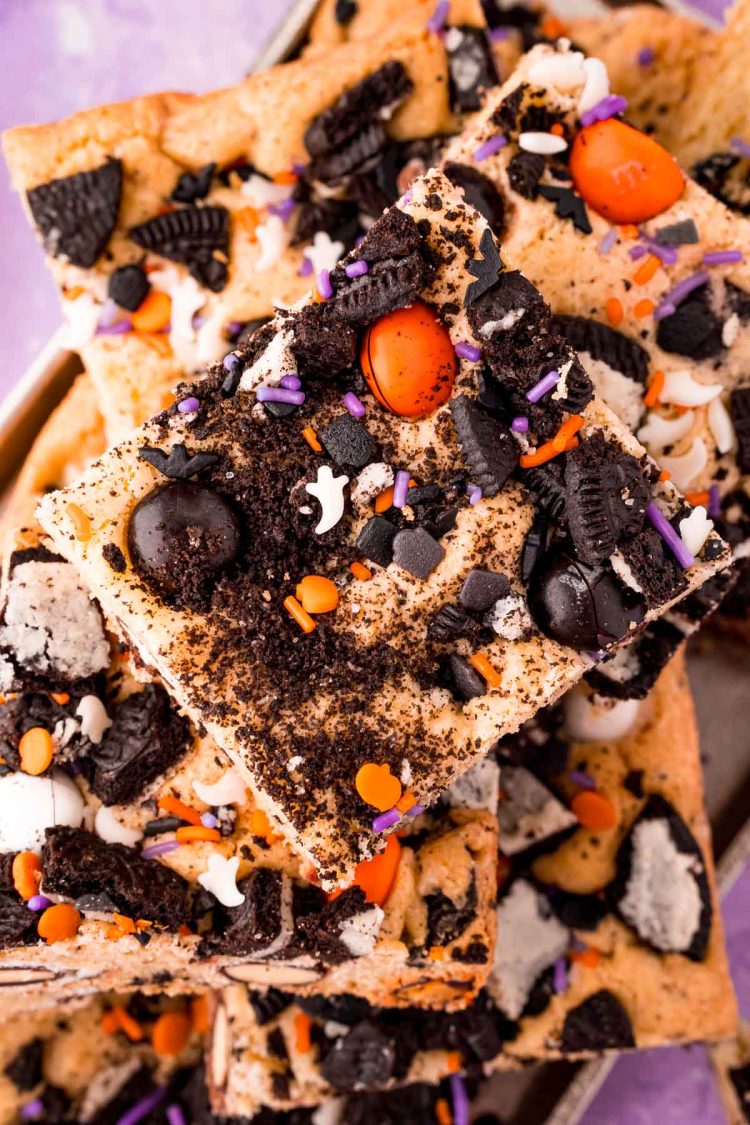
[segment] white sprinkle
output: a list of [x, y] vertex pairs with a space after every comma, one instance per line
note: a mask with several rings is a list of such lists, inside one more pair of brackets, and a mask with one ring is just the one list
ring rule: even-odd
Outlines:
[[324, 465], [318, 468], [316, 483], [310, 483], [305, 486], [307, 492], [313, 496], [319, 501], [322, 511], [321, 518], [314, 530], [316, 534], [321, 535], [332, 529], [343, 517], [345, 504], [344, 495], [344, 489], [350, 478], [344, 475], [335, 478], [330, 466]]
[[361, 957], [370, 953], [375, 945], [378, 934], [384, 918], [384, 912], [380, 906], [375, 905], [346, 919], [340, 926], [340, 939], [353, 957]]
[[670, 473], [671, 478], [676, 487], [682, 491], [688, 489], [705, 468], [708, 462], [708, 455], [705, 443], [702, 438], [695, 438], [692, 443], [690, 448], [685, 454], [678, 456], [661, 456], [660, 461], [661, 467]]
[[290, 185], [282, 185], [276, 184], [254, 173], [240, 185], [240, 193], [250, 206], [258, 210], [283, 201], [290, 195]]
[[57, 825], [77, 827], [81, 825], [84, 811], [84, 799], [72, 780], [60, 770], [54, 770], [47, 776], [32, 776], [19, 771], [0, 777], [0, 852], [16, 852], [26, 850], [40, 852], [44, 841], [45, 829]]
[[673, 446], [689, 434], [692, 428], [695, 416], [694, 411], [689, 410], [674, 418], [665, 418], [654, 411], [649, 413], [643, 426], [639, 428], [636, 436], [655, 456], [668, 446]]
[[290, 240], [290, 232], [287, 226], [279, 216], [269, 215], [265, 222], [256, 227], [256, 237], [261, 248], [261, 252], [256, 262], [255, 271], [259, 273], [270, 271], [280, 260]]
[[245, 901], [245, 896], [237, 889], [236, 878], [240, 860], [238, 856], [227, 858], [218, 852], [213, 852], [209, 857], [207, 870], [198, 876], [198, 883], [214, 895], [221, 904], [227, 907], [238, 907]]
[[81, 719], [81, 734], [97, 746], [101, 742], [105, 731], [111, 727], [112, 723], [101, 700], [93, 694], [82, 696], [75, 713]]
[[344, 251], [344, 242], [332, 239], [326, 231], [317, 231], [314, 236], [312, 243], [305, 249], [305, 257], [313, 264], [313, 271], [316, 276], [322, 270], [332, 270], [340, 259]]
[[730, 348], [736, 340], [739, 331], [740, 323], [738, 313], [732, 313], [724, 323], [722, 329], [722, 342], [725, 347]]
[[679, 534], [688, 551], [695, 557], [700, 552], [714, 527], [714, 522], [708, 516], [706, 508], [698, 504], [689, 515], [679, 521]]
[[605, 64], [601, 59], [594, 57], [584, 59], [583, 68], [585, 75], [585, 85], [578, 102], [577, 110], [579, 117], [592, 108], [609, 95], [610, 91], [609, 75]]
[[637, 700], [599, 700], [595, 697], [589, 697], [581, 691], [576, 690], [565, 697], [565, 717], [566, 731], [571, 738], [584, 742], [605, 742], [618, 740], [627, 736], [633, 729], [641, 711], [641, 703]]
[[247, 802], [247, 789], [245, 783], [236, 767], [229, 767], [216, 782], [210, 784], [199, 781], [193, 781], [192, 787], [199, 799], [208, 805], [213, 807], [233, 804], [244, 806]]
[[545, 87], [554, 87], [561, 91], [571, 91], [584, 84], [586, 79], [584, 56], [581, 52], [570, 52], [565, 54], [551, 53], [535, 63], [529, 68], [528, 75], [529, 81], [533, 84]]
[[141, 840], [143, 835], [141, 831], [130, 828], [120, 822], [111, 808], [102, 805], [97, 810], [94, 821], [94, 829], [97, 835], [107, 843], [118, 843], [131, 847]]
[[522, 132], [519, 136], [518, 141], [519, 147], [525, 151], [536, 154], [545, 155], [552, 155], [560, 153], [566, 150], [568, 146], [565, 139], [552, 133], [542, 132]]
[[685, 369], [667, 372], [664, 379], [664, 384], [659, 396], [660, 402], [689, 407], [705, 405], [721, 394], [722, 388], [721, 384], [703, 384], [694, 379], [690, 371]]
[[286, 765], [287, 771], [291, 773], [298, 769], [303, 763], [304, 759], [301, 755], [296, 755], [289, 759]]
[[735, 445], [735, 432], [729, 413], [721, 398], [717, 397], [710, 403], [707, 413], [708, 425], [715, 442], [719, 454], [725, 454], [731, 451]]
[[358, 507], [365, 506], [381, 493], [393, 485], [395, 477], [391, 466], [383, 462], [371, 462], [357, 476], [352, 483], [351, 494], [352, 502]]

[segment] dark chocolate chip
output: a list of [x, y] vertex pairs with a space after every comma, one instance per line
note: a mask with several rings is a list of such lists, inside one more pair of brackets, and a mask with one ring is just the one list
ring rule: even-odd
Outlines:
[[199, 169], [195, 174], [189, 172], [181, 173], [171, 197], [174, 201], [187, 204], [191, 204], [206, 197], [211, 187], [211, 182], [217, 167], [217, 163], [208, 163]]
[[655, 240], [659, 245], [668, 246], [676, 246], [699, 243], [699, 233], [696, 225], [692, 217], [655, 229]]
[[121, 844], [108, 844], [93, 834], [82, 829], [58, 826], [47, 830], [42, 853], [43, 883], [47, 892], [75, 899], [82, 895], [106, 892], [121, 912], [132, 918], [141, 918], [162, 924], [172, 931], [191, 920], [189, 883], [165, 865], [142, 859], [137, 850]]
[[458, 595], [460, 606], [472, 613], [483, 613], [490, 609], [495, 602], [507, 596], [510, 591], [510, 582], [505, 574], [478, 569], [474, 569], [470, 572], [462, 585]]
[[584, 234], [591, 234], [593, 229], [583, 199], [570, 188], [566, 187], [547, 185], [540, 185], [537, 190], [544, 198], [554, 203], [556, 216], [563, 219], [570, 219], [577, 230]]
[[168, 454], [157, 448], [143, 446], [139, 451], [139, 457], [153, 466], [163, 475], [171, 479], [180, 480], [186, 480], [214, 464], [218, 459], [217, 455], [209, 452], [199, 452], [195, 454], [188, 454], [185, 445], [177, 442], [172, 448]]
[[395, 1043], [374, 1021], [365, 1020], [345, 1035], [338, 1038], [333, 1047], [323, 1061], [320, 1068], [323, 1077], [337, 1092], [348, 1093], [363, 1089], [382, 1087], [392, 1078], [396, 1060]]
[[590, 566], [596, 566], [612, 555], [623, 538], [637, 534], [643, 526], [647, 506], [650, 500], [650, 490], [639, 463], [635, 458], [605, 440], [601, 434], [595, 434], [570, 452], [566, 458], [565, 477], [567, 522], [577, 556]]
[[191, 276], [203, 286], [215, 292], [222, 291], [228, 280], [227, 258], [229, 247], [229, 212], [222, 206], [211, 205], [198, 207], [187, 207], [159, 215], [131, 229], [128, 235], [137, 245], [160, 256], [179, 263], [187, 267]]
[[507, 172], [510, 185], [513, 190], [524, 198], [533, 200], [537, 197], [539, 185], [546, 163], [544, 155], [520, 151], [511, 158], [507, 168]]
[[462, 114], [478, 110], [482, 103], [482, 93], [498, 83], [498, 76], [488, 38], [484, 28], [467, 25], [451, 27], [449, 36], [445, 41], [448, 55], [449, 81], [451, 108], [457, 113]]
[[737, 460], [738, 466], [742, 472], [746, 473], [750, 472], [750, 388], [739, 388], [731, 391], [729, 401], [729, 411], [737, 438], [738, 445]]
[[139, 266], [134, 264], [118, 268], [110, 275], [108, 285], [108, 296], [120, 307], [132, 312], [140, 306], [151, 288], [146, 272]]
[[531, 575], [528, 602], [532, 617], [542, 632], [563, 644], [582, 650], [597, 651], [629, 636], [633, 631], [631, 626], [640, 624], [645, 617], [646, 605], [641, 597], [622, 583], [608, 565], [589, 567], [574, 555], [563, 543], [548, 551]]
[[423, 526], [398, 531], [393, 541], [393, 562], [417, 578], [424, 580], [433, 572], [445, 556], [445, 550], [429, 533]]
[[370, 561], [384, 567], [388, 566], [393, 559], [393, 543], [398, 529], [390, 521], [380, 516], [374, 516], [365, 524], [360, 532], [355, 544], [357, 552], [361, 554]]
[[494, 233], [498, 238], [502, 237], [505, 226], [505, 202], [502, 195], [494, 183], [477, 169], [468, 165], [449, 161], [442, 170], [452, 184], [462, 190], [466, 202], [480, 212], [489, 223]]
[[173, 708], [166, 692], [160, 685], [149, 684], [142, 691], [131, 694], [116, 710], [113, 722], [98, 745], [92, 745], [88, 757], [93, 766], [91, 788], [106, 806], [130, 802], [142, 792], [146, 785], [179, 761], [190, 747], [192, 740], [188, 721]]
[[472, 479], [482, 490], [483, 497], [492, 497], [500, 491], [516, 467], [520, 456], [519, 449], [510, 429], [499, 419], [489, 414], [463, 393], [451, 399], [450, 410], [463, 457], [471, 471]]
[[657, 325], [656, 342], [664, 351], [701, 360], [713, 358], [721, 354], [723, 348], [723, 321], [712, 309], [710, 303], [710, 286], [706, 285], [696, 290], [685, 300], [679, 304], [674, 313], [659, 320]]
[[336, 0], [334, 11], [334, 17], [338, 25], [344, 27], [350, 23], [357, 11], [357, 4], [356, 0]]
[[365, 426], [348, 413], [343, 413], [334, 418], [319, 434], [320, 439], [330, 457], [340, 466], [360, 470], [373, 460], [376, 450], [375, 441]]
[[43, 1063], [44, 1043], [41, 1038], [37, 1037], [25, 1043], [5, 1067], [3, 1072], [19, 1091], [28, 1092], [41, 1083], [43, 1076]]
[[226, 500], [212, 489], [202, 484], [179, 480], [153, 490], [137, 504], [130, 517], [128, 528], [128, 547], [132, 563], [139, 573], [151, 586], [164, 595], [171, 596], [179, 592], [183, 585], [193, 591], [204, 590], [218, 574], [234, 561], [240, 549], [240, 530], [238, 518]]
[[552, 319], [552, 331], [562, 334], [577, 352], [587, 352], [593, 359], [602, 361], [615, 370], [645, 386], [648, 378], [650, 359], [649, 354], [644, 347], [631, 337], [609, 326], [586, 317], [576, 316], [557, 316]]
[[108, 158], [104, 164], [96, 168], [42, 184], [27, 193], [27, 198], [32, 217], [42, 237], [46, 252], [53, 257], [64, 257], [75, 265], [85, 269], [91, 268], [105, 249], [116, 223], [120, 205], [122, 189], [122, 162], [118, 159]]
[[496, 283], [503, 269], [503, 264], [494, 238], [491, 229], [486, 229], [481, 236], [480, 245], [480, 257], [469, 261], [467, 269], [470, 274], [477, 279], [467, 287], [464, 303], [466, 307], [470, 307]]
[[562, 1052], [568, 1054], [598, 1052], [614, 1049], [634, 1048], [635, 1042], [631, 1020], [622, 1002], [610, 991], [601, 988], [568, 1013], [562, 1029], [560, 1047]]
[[449, 674], [451, 685], [455, 693], [460, 700], [467, 701], [484, 694], [486, 690], [485, 682], [465, 657], [457, 654], [451, 654], [447, 659], [447, 670]]

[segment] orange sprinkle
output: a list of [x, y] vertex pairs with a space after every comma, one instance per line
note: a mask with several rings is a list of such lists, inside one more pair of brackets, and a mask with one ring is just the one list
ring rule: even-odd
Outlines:
[[127, 1011], [124, 1007], [118, 1007], [113, 1010], [118, 1027], [132, 1042], [140, 1042], [144, 1037], [144, 1033], [143, 1029], [137, 1020], [131, 1015]]
[[18, 751], [20, 756], [21, 768], [25, 773], [35, 776], [42, 774], [49, 766], [52, 760], [54, 749], [52, 737], [48, 731], [41, 727], [32, 727], [21, 736], [18, 746]]
[[81, 542], [89, 541], [91, 535], [91, 520], [86, 514], [80, 506], [74, 503], [69, 503], [66, 509], [73, 526], [76, 539]]
[[208, 1000], [206, 995], [192, 997], [190, 1007], [192, 1030], [197, 1034], [202, 1035], [208, 1032], [210, 1025], [210, 1014]]
[[171, 297], [167, 293], [151, 289], [139, 307], [131, 315], [131, 323], [135, 331], [153, 333], [160, 331], [170, 322], [172, 305]]
[[115, 1013], [115, 1009], [111, 1009], [102, 1014], [100, 1025], [104, 1034], [113, 1036], [118, 1029], [118, 1021]]
[[435, 1105], [435, 1114], [438, 1125], [453, 1125], [453, 1118], [449, 1104], [446, 1099], [441, 1097], [437, 1101]]
[[310, 615], [300, 604], [295, 597], [289, 595], [284, 601], [283, 605], [288, 612], [304, 632], [309, 634], [316, 628], [316, 624]]
[[410, 792], [406, 792], [402, 796], [396, 803], [396, 808], [402, 813], [406, 813], [417, 804], [416, 797]]
[[192, 825], [197, 826], [201, 826], [201, 819], [198, 811], [185, 804], [177, 798], [170, 795], [166, 795], [158, 799], [157, 804], [159, 808], [176, 816]]
[[550, 133], [557, 136], [564, 136], [564, 129], [561, 123], [555, 121], [550, 127]]
[[135, 921], [129, 917], [118, 913], [113, 913], [114, 922], [121, 931], [126, 934], [132, 934], [137, 932]]
[[306, 1054], [310, 1052], [312, 1044], [311, 1036], [312, 1020], [306, 1012], [300, 1010], [295, 1014], [294, 1021], [295, 1043], [296, 1050], [302, 1054]]
[[176, 840], [185, 843], [203, 841], [218, 841], [222, 838], [219, 830], [215, 828], [208, 828], [201, 826], [190, 826], [178, 828], [175, 833]]
[[280, 185], [291, 185], [296, 183], [299, 177], [297, 173], [293, 171], [284, 171], [273, 175], [273, 183]]
[[658, 402], [664, 386], [665, 377], [664, 372], [660, 370], [656, 370], [651, 377], [647, 390], [643, 397], [644, 405], [648, 407], [654, 407]]
[[385, 850], [369, 860], [363, 861], [356, 867], [353, 885], [357, 886], [363, 891], [367, 903], [381, 906], [387, 901], [395, 881], [399, 866], [401, 854], [401, 843], [394, 833], [388, 837]]
[[633, 224], [622, 224], [619, 229], [623, 238], [634, 239], [639, 238], [639, 231], [637, 225]]
[[434, 961], [443, 961], [445, 957], [445, 950], [443, 946], [431, 946], [428, 952], [428, 959]]
[[54, 692], [50, 694], [50, 698], [56, 703], [61, 706], [66, 705], [70, 700], [70, 695], [65, 692]]
[[380, 765], [370, 762], [360, 767], [355, 778], [355, 787], [363, 801], [382, 812], [387, 811], [397, 804], [402, 795], [402, 786], [398, 778], [391, 774], [390, 767], [386, 764]]
[[659, 474], [657, 480], [660, 482], [666, 482], [671, 480], [671, 476], [670, 472], [666, 470], [662, 470]]
[[106, 940], [113, 942], [121, 940], [124, 935], [123, 931], [117, 926], [113, 924], [107, 924], [105, 931]]
[[75, 300], [85, 292], [81, 286], [74, 286], [63, 290], [63, 294], [66, 299]]
[[446, 1061], [448, 1072], [452, 1074], [457, 1073], [461, 1069], [463, 1062], [461, 1054], [459, 1051], [449, 1051], [447, 1055]]
[[567, 27], [556, 15], [550, 14], [545, 16], [542, 22], [542, 33], [545, 38], [552, 39], [556, 39], [567, 34]]
[[355, 578], [361, 581], [369, 581], [372, 577], [372, 571], [360, 562], [356, 561], [350, 565], [350, 570]]
[[177, 1011], [163, 1013], [155, 1022], [151, 1031], [151, 1042], [156, 1054], [161, 1057], [173, 1057], [179, 1054], [186, 1046], [191, 1032], [191, 1020], [185, 1012]]
[[192, 932], [191, 928], [185, 923], [181, 923], [179, 927], [177, 932], [179, 937], [184, 937], [191, 936]]
[[563, 452], [567, 448], [569, 441], [584, 427], [584, 418], [580, 415], [573, 414], [561, 425], [557, 433], [552, 440], [552, 443], [559, 452]]
[[690, 492], [686, 493], [686, 499], [693, 507], [700, 506], [704, 506], [708, 504], [710, 499], [710, 493], [706, 490], [702, 491]]
[[296, 587], [296, 595], [304, 610], [311, 614], [319, 614], [331, 612], [337, 608], [339, 601], [339, 594], [335, 583], [327, 577], [316, 575], [306, 575]]
[[608, 299], [605, 306], [608, 319], [610, 323], [615, 326], [622, 322], [624, 314], [622, 304], [618, 298], [613, 297]]
[[262, 809], [256, 809], [251, 813], [250, 820], [250, 828], [253, 835], [264, 839], [266, 843], [270, 844], [280, 839], [280, 835], [273, 830], [271, 822], [267, 814]]
[[302, 430], [302, 435], [306, 441], [314, 451], [319, 453], [322, 452], [322, 446], [313, 427], [309, 425]]
[[258, 225], [259, 218], [258, 213], [253, 207], [247, 206], [233, 212], [232, 219], [247, 233], [253, 236]]
[[38, 923], [38, 935], [49, 944], [70, 939], [76, 935], [81, 922], [81, 915], [77, 909], [68, 903], [60, 903], [47, 908], [42, 914]]
[[618, 822], [618, 812], [611, 800], [604, 795], [593, 790], [583, 790], [574, 797], [571, 803], [571, 809], [581, 825], [595, 832], [608, 830], [614, 828]]
[[499, 688], [502, 682], [502, 678], [500, 674], [490, 661], [486, 655], [482, 653], [476, 653], [470, 659], [470, 663], [475, 669], [485, 680], [491, 688]]
[[634, 283], [638, 285], [646, 285], [654, 276], [661, 263], [659, 259], [654, 255], [648, 255], [638, 268], [633, 276]]
[[42, 873], [40, 860], [35, 853], [27, 851], [21, 851], [14, 857], [12, 865], [12, 875], [14, 887], [20, 896], [26, 901], [37, 894]]
[[379, 514], [386, 511], [392, 506], [393, 500], [393, 486], [389, 486], [375, 498], [374, 507], [375, 512]]
[[644, 298], [636, 303], [633, 308], [634, 315], [638, 318], [644, 318], [651, 315], [653, 312], [655, 307], [654, 302], [647, 298]]
[[561, 453], [576, 447], [579, 443], [578, 438], [574, 437], [561, 449], [554, 438], [540, 446], [533, 453], [523, 454], [520, 458], [519, 463], [521, 468], [530, 468], [543, 464], [557, 456]]
[[568, 953], [569, 960], [573, 963], [578, 964], [585, 968], [595, 968], [599, 965], [600, 959], [600, 954], [598, 950], [592, 947], [588, 947], [583, 950], [573, 950]]

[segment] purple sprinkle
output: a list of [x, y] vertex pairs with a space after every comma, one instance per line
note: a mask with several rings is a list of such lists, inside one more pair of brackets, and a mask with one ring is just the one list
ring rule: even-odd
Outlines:
[[209, 812], [206, 812], [201, 815], [200, 819], [203, 826], [210, 829], [219, 827], [219, 820], [215, 815]]
[[581, 124], [585, 127], [600, 121], [604, 121], [626, 111], [628, 103], [625, 98], [619, 95], [610, 94], [606, 96], [588, 110], [583, 113], [580, 118]]
[[492, 29], [489, 32], [489, 38], [492, 43], [506, 40], [511, 35], [511, 28], [507, 26], [500, 26]]
[[602, 255], [607, 255], [613, 248], [617, 240], [617, 231], [615, 227], [612, 227], [605, 235], [602, 239], [598, 247], [598, 252]]
[[352, 392], [348, 392], [342, 397], [342, 402], [347, 411], [355, 418], [360, 418], [364, 416], [366, 412], [366, 408], [357, 395]]
[[736, 137], [730, 140], [730, 148], [741, 156], [746, 158], [750, 158], [750, 143], [739, 137]]
[[459, 357], [472, 362], [477, 362], [481, 360], [483, 354], [481, 349], [465, 341], [459, 341], [454, 348], [455, 352]]
[[399, 201], [400, 206], [405, 206], [411, 203], [413, 195], [412, 189], [410, 187], [403, 195]]
[[386, 830], [400, 821], [402, 815], [396, 807], [394, 807], [382, 813], [377, 817], [372, 820], [372, 828], [374, 832], [378, 833]]
[[245, 322], [237, 320], [230, 320], [227, 326], [227, 331], [230, 336], [234, 336], [240, 333], [245, 326]]
[[708, 252], [704, 254], [702, 260], [704, 265], [709, 266], [713, 266], [725, 264], [733, 264], [743, 262], [743, 252], [738, 249], [727, 249], [729, 250]]
[[52, 905], [52, 901], [42, 894], [36, 894], [29, 898], [27, 902], [27, 907], [33, 911], [43, 911]]
[[295, 160], [292, 164], [292, 170], [296, 175], [300, 176], [304, 175], [307, 170], [307, 164]]
[[655, 49], [649, 46], [645, 46], [640, 49], [637, 55], [637, 62], [640, 67], [649, 67], [654, 61], [656, 54]]
[[596, 783], [589, 773], [583, 770], [575, 769], [569, 771], [569, 777], [572, 782], [585, 789], [596, 789]]
[[441, 31], [448, 17], [450, 5], [448, 0], [438, 0], [434, 10], [427, 24], [427, 30], [436, 34]]
[[39, 1118], [44, 1112], [44, 1104], [41, 1098], [36, 1098], [27, 1103], [21, 1108], [20, 1113], [21, 1117], [26, 1120], [34, 1120]]
[[496, 134], [478, 147], [474, 152], [474, 158], [477, 162], [481, 162], [498, 152], [508, 144], [507, 138], [502, 134]]
[[450, 1076], [450, 1083], [453, 1106], [453, 1125], [469, 1125], [470, 1115], [469, 1104], [469, 1099], [465, 1083], [462, 1077], [456, 1073]]
[[304, 392], [285, 389], [280, 387], [259, 386], [256, 392], [257, 401], [262, 402], [274, 402], [290, 404], [297, 406], [303, 405], [306, 397]]
[[163, 1100], [166, 1094], [166, 1090], [163, 1086], [156, 1089], [138, 1101], [124, 1114], [117, 1120], [116, 1125], [135, 1125], [150, 1114], [153, 1109]]
[[676, 247], [662, 245], [650, 236], [644, 229], [640, 228], [639, 233], [641, 238], [646, 245], [650, 253], [661, 261], [664, 265], [675, 265], [678, 259], [678, 253]]
[[333, 288], [330, 279], [330, 270], [324, 269], [317, 274], [317, 285], [320, 296], [325, 300], [330, 299], [333, 295]]
[[637, 260], [647, 255], [648, 251], [647, 247], [643, 245], [635, 245], [629, 249], [628, 253], [632, 260]]
[[566, 959], [563, 957], [559, 957], [554, 966], [553, 983], [554, 991], [558, 994], [565, 992], [568, 986], [567, 967]]
[[223, 358], [223, 366], [229, 373], [233, 373], [240, 364], [241, 361], [236, 353], [230, 352]]
[[688, 569], [695, 564], [695, 560], [688, 550], [681, 538], [657, 506], [652, 502], [647, 505], [646, 515], [652, 525], [668, 546], [679, 563], [684, 569]]
[[404, 507], [409, 487], [409, 473], [404, 470], [397, 470], [393, 487], [392, 502], [392, 507], [400, 509]]
[[546, 375], [526, 393], [527, 400], [534, 404], [538, 402], [543, 396], [554, 388], [560, 379], [560, 374], [557, 370], [553, 370]]
[[529, 419], [525, 416], [516, 416], [511, 423], [511, 428], [513, 432], [520, 433], [526, 433], [529, 429]]
[[179, 841], [173, 839], [164, 841], [148, 846], [141, 851], [141, 857], [146, 859], [153, 858], [172, 852], [181, 846]]
[[197, 411], [200, 407], [200, 401], [196, 396], [191, 396], [177, 403], [177, 410], [182, 413], [192, 413]]
[[196, 331], [200, 329], [206, 323], [208, 318], [204, 316], [198, 314], [194, 314], [192, 318], [191, 323], [192, 328]]
[[166, 1108], [166, 1115], [169, 1125], [186, 1125], [186, 1120], [183, 1112], [180, 1106], [176, 1104], [172, 1104]]
[[95, 335], [119, 334], [123, 334], [131, 331], [132, 327], [130, 320], [122, 320], [109, 325], [99, 325], [96, 329]]
[[694, 290], [709, 282], [709, 274], [705, 271], [699, 271], [680, 282], [665, 294], [654, 313], [655, 319], [662, 319], [675, 311], [676, 306]]
[[468, 490], [468, 496], [469, 502], [473, 507], [480, 502], [483, 495], [481, 487], [477, 485], [471, 485]]
[[406, 815], [411, 818], [415, 818], [420, 815], [425, 811], [425, 807], [418, 803], [408, 810]]
[[302, 262], [298, 270], [298, 276], [305, 277], [310, 276], [313, 272], [314, 267], [312, 261], [305, 256], [302, 260]]
[[276, 204], [271, 204], [268, 208], [269, 212], [281, 218], [285, 222], [290, 218], [294, 211], [296, 206], [295, 200], [290, 196]]
[[302, 385], [301, 380], [295, 375], [283, 375], [279, 381], [279, 386], [289, 390], [300, 390]]
[[347, 277], [354, 278], [362, 276], [368, 273], [369, 267], [367, 262], [363, 260], [358, 260], [349, 264], [345, 268], [345, 273]]
[[707, 510], [709, 516], [713, 519], [721, 517], [721, 501], [719, 484], [712, 484], [709, 489], [709, 501]]

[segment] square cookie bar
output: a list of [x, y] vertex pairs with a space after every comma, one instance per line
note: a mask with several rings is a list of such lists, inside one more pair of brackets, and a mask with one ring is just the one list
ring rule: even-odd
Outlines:
[[[304, 294], [317, 270], [332, 267], [379, 214], [401, 194], [400, 179], [432, 164], [443, 136], [458, 129], [463, 114], [479, 107], [479, 91], [497, 81], [479, 0], [455, 0], [438, 27], [423, 6], [399, 14], [378, 37], [346, 45], [316, 59], [302, 59], [249, 77], [235, 86], [201, 95], [157, 94], [87, 110], [54, 124], [13, 129], [4, 136], [5, 151], [15, 185], [43, 244], [71, 326], [70, 345], [80, 351], [99, 392], [110, 440], [118, 440], [170, 402], [176, 382], [224, 356], [245, 329], [274, 313], [274, 300], [292, 301]], [[441, 36], [460, 21], [460, 44]], [[467, 48], [471, 53], [471, 73], [462, 64]]]
[[577, 687], [562, 703], [505, 740], [485, 766], [484, 782], [489, 786], [493, 768], [500, 775], [498, 936], [493, 970], [486, 989], [470, 1008], [451, 1014], [388, 1011], [347, 996], [301, 999], [280, 991], [259, 996], [235, 986], [225, 991], [214, 1013], [207, 1067], [214, 1107], [221, 1113], [245, 1113], [249, 1089], [264, 1089], [263, 1100], [280, 1105], [310, 1101], [360, 1088], [389, 1087], [416, 1080], [434, 1081], [457, 1069], [471, 1074], [554, 1058], [587, 1058], [611, 1051], [725, 1038], [735, 1033], [736, 1011], [717, 904], [709, 832], [702, 804], [701, 775], [696, 728], [684, 665], [680, 657], [665, 670], [648, 701], [606, 704]]
[[39, 520], [146, 663], [155, 668], [176, 698], [243, 770], [257, 799], [329, 889], [348, 880], [358, 862], [384, 847], [385, 834], [435, 798], [507, 733], [559, 696], [600, 659], [729, 562], [717, 535], [692, 533], [695, 522], [685, 501], [617, 418], [596, 398], [588, 374], [567, 340], [553, 329], [547, 304], [519, 271], [505, 269], [488, 223], [441, 173], [432, 173], [414, 183], [401, 207], [386, 212], [346, 263], [320, 275], [318, 292], [261, 330], [248, 345], [181, 394], [180, 403], [103, 456], [75, 487], [45, 497]]

